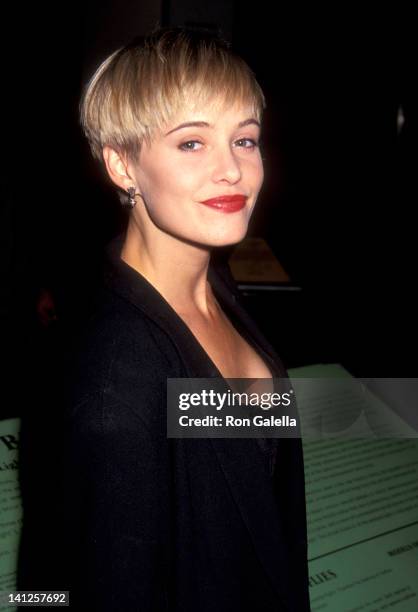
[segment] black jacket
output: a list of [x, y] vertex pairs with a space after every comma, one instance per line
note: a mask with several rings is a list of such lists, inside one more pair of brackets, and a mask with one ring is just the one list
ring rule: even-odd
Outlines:
[[[273, 482], [266, 469], [263, 454], [255, 439], [166, 439], [166, 378], [221, 376], [219, 371], [185, 324], [151, 284], [119, 258], [120, 241], [113, 245], [99, 306], [88, 324], [69, 380], [67, 416], [63, 444], [62, 489], [57, 510], [62, 533], [54, 553], [55, 587], [70, 590], [71, 609], [124, 612], [172, 610], [178, 612], [287, 611], [304, 612], [309, 610], [304, 486], [301, 441], [297, 439], [278, 440], [277, 470]], [[237, 294], [221, 274], [210, 268], [209, 281], [220, 304], [239, 330], [263, 356], [278, 377], [285, 373], [277, 355], [239, 304]]]

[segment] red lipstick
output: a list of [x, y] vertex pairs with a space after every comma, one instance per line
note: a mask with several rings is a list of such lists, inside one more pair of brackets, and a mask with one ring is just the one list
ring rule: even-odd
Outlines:
[[245, 206], [246, 200], [246, 196], [237, 194], [228, 196], [229, 195], [220, 196], [213, 198], [200, 202], [201, 203], [214, 208], [222, 212], [230, 213], [235, 212], [241, 210]]

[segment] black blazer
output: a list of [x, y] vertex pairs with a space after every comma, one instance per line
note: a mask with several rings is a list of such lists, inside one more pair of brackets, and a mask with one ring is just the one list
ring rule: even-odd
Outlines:
[[[309, 610], [306, 525], [302, 450], [300, 439], [279, 440], [276, 472], [272, 482], [259, 444], [253, 439], [166, 439], [166, 378], [222, 376], [184, 322], [148, 281], [120, 259], [120, 239], [111, 248], [102, 292], [97, 309], [86, 329], [69, 379], [67, 415], [62, 444], [62, 486], [57, 505], [59, 534], [55, 540], [54, 567], [51, 579], [55, 587], [70, 590], [71, 609], [128, 612], [138, 611], [219, 612], [244, 611], [271, 612], [281, 610], [304, 612]], [[234, 324], [263, 356], [277, 377], [286, 374], [277, 355], [239, 303], [237, 294], [226, 278], [211, 266], [208, 277], [217, 299]]]

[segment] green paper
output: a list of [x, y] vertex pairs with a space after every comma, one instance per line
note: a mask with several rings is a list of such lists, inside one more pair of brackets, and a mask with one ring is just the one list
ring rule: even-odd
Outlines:
[[[303, 440], [308, 528], [309, 585], [312, 611], [345, 612], [374, 612], [388, 610], [411, 612], [418, 610], [418, 439], [411, 437], [345, 437], [307, 438]], [[338, 364], [319, 364], [289, 371], [289, 375], [296, 385], [299, 378], [343, 378], [351, 375]], [[329, 385], [329, 400], [333, 406], [343, 406], [344, 398], [336, 396], [340, 387]], [[309, 410], [309, 396], [298, 405], [302, 424]], [[371, 402], [385, 410], [384, 403], [372, 396]], [[409, 432], [406, 423], [404, 431]], [[391, 415], [392, 421], [398, 417]]]
[[[19, 418], [0, 421], [0, 592], [14, 591], [16, 587], [16, 574], [22, 519], [22, 510], [18, 471], [18, 441], [20, 425]], [[14, 610], [15, 608], [0, 603], [0, 610]]]

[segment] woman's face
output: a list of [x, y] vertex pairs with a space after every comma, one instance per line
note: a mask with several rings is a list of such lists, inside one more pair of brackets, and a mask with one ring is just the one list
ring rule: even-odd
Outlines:
[[[205, 246], [219, 246], [237, 243], [244, 237], [263, 179], [263, 167], [259, 147], [260, 127], [250, 107], [236, 106], [224, 111], [215, 107], [200, 111], [186, 110], [176, 117], [152, 142], [150, 146], [143, 142], [138, 162], [132, 169], [138, 190], [142, 195], [133, 211], [134, 216], [139, 214], [138, 207], [145, 205], [150, 221], [161, 230], [175, 237]], [[216, 200], [219, 196], [239, 196], [234, 201]], [[202, 202], [216, 198], [212, 205]]]

